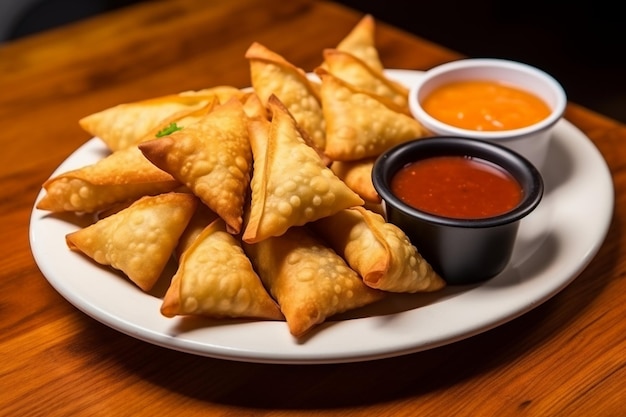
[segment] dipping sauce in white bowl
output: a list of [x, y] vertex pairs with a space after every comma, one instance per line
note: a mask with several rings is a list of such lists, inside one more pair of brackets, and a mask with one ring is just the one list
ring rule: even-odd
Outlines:
[[567, 102], [566, 95], [561, 85], [550, 75], [534, 67], [514, 61], [499, 59], [464, 59], [447, 63], [428, 70], [418, 82], [410, 87], [409, 104], [413, 116], [435, 135], [458, 136], [492, 141], [508, 147], [523, 155], [539, 168], [543, 165], [548, 149], [552, 128], [562, 118]]

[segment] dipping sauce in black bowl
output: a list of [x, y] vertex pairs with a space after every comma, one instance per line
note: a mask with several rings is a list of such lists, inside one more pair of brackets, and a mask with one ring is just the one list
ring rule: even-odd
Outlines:
[[449, 284], [471, 284], [494, 277], [506, 267], [511, 257], [520, 222], [537, 207], [543, 197], [543, 179], [535, 166], [522, 156], [508, 148], [481, 140], [457, 137], [432, 137], [407, 142], [390, 149], [377, 159], [372, 172], [373, 184], [384, 203], [387, 220], [403, 229], [422, 255]]

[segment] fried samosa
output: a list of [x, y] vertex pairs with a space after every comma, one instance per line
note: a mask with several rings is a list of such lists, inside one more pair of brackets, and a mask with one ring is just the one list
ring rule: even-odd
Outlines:
[[363, 200], [334, 174], [324, 163], [314, 149], [307, 145], [299, 133], [294, 119], [274, 95], [268, 101], [272, 116], [271, 122], [266, 120], [255, 120], [249, 122], [250, 138], [254, 159], [254, 170], [251, 182], [252, 193], [250, 207], [242, 239], [249, 243], [257, 242], [272, 236], [279, 236], [292, 226], [299, 226], [334, 213], [348, 207], [363, 204]]
[[219, 106], [196, 123], [161, 138], [141, 143], [138, 147], [148, 159], [158, 167], [169, 173], [186, 186], [212, 210], [224, 219], [231, 233], [239, 233], [242, 227], [244, 202], [247, 194], [252, 167], [252, 155], [248, 135], [247, 123], [248, 119], [244, 111], [242, 102], [234, 98]]
[[331, 170], [366, 202], [371, 203], [380, 203], [382, 200], [373, 185], [372, 178], [372, 170], [376, 157], [353, 161], [335, 161], [330, 165]]
[[100, 220], [89, 226], [66, 235], [66, 243], [71, 250], [80, 251], [100, 264], [110, 266], [125, 273], [128, 278], [144, 291], [149, 291], [157, 281], [171, 257], [181, 235], [185, 229], [198, 204], [197, 198], [191, 194], [174, 192], [153, 196], [143, 197], [125, 209]]
[[186, 127], [200, 120], [214, 109], [218, 105], [225, 103], [232, 99], [238, 99], [243, 101], [248, 94], [234, 87], [228, 86], [219, 86], [196, 91], [189, 91], [178, 94], [182, 97], [200, 97], [205, 96], [208, 100], [202, 107], [195, 109], [187, 109], [173, 114], [162, 121], [142, 138], [136, 140], [137, 144], [173, 133]]
[[212, 95], [184, 96], [175, 94], [151, 99], [117, 105], [89, 115], [79, 120], [80, 126], [86, 131], [94, 136], [99, 137], [108, 147], [112, 151], [123, 149], [135, 145], [140, 142], [149, 134], [174, 115], [182, 116], [188, 113], [201, 108], [214, 98]]
[[226, 229], [222, 219], [217, 219], [203, 230], [184, 253], [180, 261], [179, 266], [164, 297], [160, 312], [167, 317], [173, 317], [179, 315], [198, 315], [216, 318], [256, 318], [278, 320], [285, 320], [276, 302], [270, 297], [261, 280], [254, 270], [250, 261], [243, 251], [239, 242]]
[[200, 120], [214, 109], [219, 103], [218, 99], [213, 97], [204, 105], [197, 109], [187, 109], [176, 113], [166, 118], [159, 123], [142, 138], [137, 138], [133, 146], [143, 142], [166, 136], [174, 132], [182, 129]]
[[385, 221], [383, 217], [362, 207], [354, 207], [342, 211], [332, 216], [315, 221], [311, 226], [334, 250], [344, 258], [351, 267], [361, 275], [365, 284], [373, 288], [391, 292], [413, 293], [418, 292], [429, 292], [441, 289], [445, 286], [445, 281], [439, 276], [411, 243], [403, 231], [396, 226]]
[[413, 139], [424, 137], [427, 133], [424, 127], [414, 118], [405, 114], [393, 105], [385, 103], [381, 98], [372, 94], [358, 89], [327, 72], [318, 73], [322, 79], [321, 94], [327, 129], [325, 153], [333, 160], [352, 161], [377, 156], [394, 145]]
[[107, 209], [117, 204], [133, 201], [146, 195], [155, 195], [175, 190], [181, 184], [169, 174], [163, 171], [147, 160], [140, 150], [136, 147], [131, 147], [126, 149], [117, 151], [91, 165], [63, 173], [47, 180], [42, 186], [47, 192], [37, 204], [38, 209], [56, 212], [63, 212], [67, 211], [92, 213]]
[[372, 15], [366, 13], [362, 18], [353, 28], [344, 39], [339, 42], [335, 49], [347, 52], [362, 60], [374, 71], [381, 73], [384, 67], [380, 59], [378, 51], [375, 44], [375, 21]]
[[349, 267], [342, 258], [324, 244], [304, 226], [291, 228], [280, 237], [272, 237], [255, 244], [244, 244], [244, 249], [250, 258], [256, 270], [273, 297], [278, 303], [285, 317], [291, 334], [296, 337], [303, 336], [316, 326], [335, 314], [367, 305], [383, 298], [385, 293], [366, 286], [356, 272]]
[[252, 86], [264, 105], [267, 105], [268, 100], [271, 95], [276, 95], [287, 108], [299, 125], [310, 137], [316, 147], [323, 151], [325, 144], [325, 124], [318, 89], [307, 77], [306, 73], [301, 69], [297, 67], [280, 55], [255, 41], [246, 52], [245, 57], [249, 60]]
[[247, 95], [241, 100], [243, 104], [244, 110], [249, 119], [269, 119], [268, 111], [265, 105], [254, 91]]
[[175, 257], [180, 260], [184, 252], [192, 245], [195, 240], [206, 227], [220, 217], [204, 204], [198, 204], [196, 209], [187, 226], [181, 235], [177, 246], [175, 250]]
[[381, 72], [375, 71], [364, 62], [350, 53], [336, 49], [325, 49], [323, 53], [324, 57], [325, 69], [336, 77], [350, 84], [359, 89], [390, 100], [400, 108], [405, 114], [411, 115], [408, 104], [408, 89], [404, 86], [388, 78]]

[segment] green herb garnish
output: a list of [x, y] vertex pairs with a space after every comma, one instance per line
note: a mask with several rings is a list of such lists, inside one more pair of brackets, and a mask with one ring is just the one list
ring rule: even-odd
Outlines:
[[169, 135], [177, 131], [182, 129], [182, 127], [177, 126], [176, 122], [172, 122], [166, 127], [160, 130], [156, 133], [156, 137], [158, 138]]

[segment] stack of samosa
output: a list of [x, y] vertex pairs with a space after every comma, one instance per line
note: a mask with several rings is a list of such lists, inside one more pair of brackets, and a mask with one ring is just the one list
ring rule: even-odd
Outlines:
[[377, 204], [381, 202], [371, 183], [371, 168], [376, 157], [391, 146], [427, 134], [421, 125], [407, 113], [407, 88], [386, 77], [374, 43], [374, 20], [367, 14], [336, 47], [324, 50], [321, 65], [309, 74], [260, 43], [253, 43], [245, 54], [250, 66], [251, 89], [219, 86], [120, 105], [81, 118], [79, 125], [106, 144], [111, 153], [97, 163], [57, 175], [42, 184], [46, 192], [36, 207], [43, 210], [94, 214], [94, 223], [66, 236], [67, 246], [123, 273], [142, 290], [149, 292], [161, 276], [168, 261], [178, 263], [160, 308], [165, 317], [184, 316], [286, 320], [290, 333], [299, 338], [335, 314], [373, 303], [394, 292], [426, 292], [441, 289], [445, 284], [399, 228], [385, 221]]

